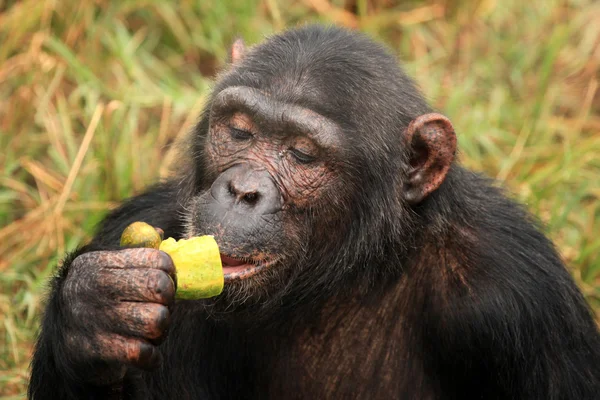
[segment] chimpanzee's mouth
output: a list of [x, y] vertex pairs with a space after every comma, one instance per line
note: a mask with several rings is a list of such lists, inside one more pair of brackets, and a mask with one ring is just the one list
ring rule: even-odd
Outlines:
[[270, 260], [258, 260], [251, 258], [232, 257], [221, 253], [221, 258], [223, 269], [225, 283], [231, 282], [237, 280], [245, 279], [256, 274], [256, 273], [274, 263]]

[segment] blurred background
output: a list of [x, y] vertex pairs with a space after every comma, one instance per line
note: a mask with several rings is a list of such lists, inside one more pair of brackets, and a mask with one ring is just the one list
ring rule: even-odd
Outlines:
[[40, 0], [0, 1], [0, 399], [23, 398], [27, 382], [28, 364], [49, 279], [64, 253], [85, 242], [108, 209], [167, 174], [176, 139], [188, 132], [198, 117], [215, 76], [224, 65], [230, 43], [239, 36], [250, 45], [288, 27], [314, 20], [359, 29], [390, 45], [436, 108], [451, 118], [458, 133], [462, 163], [498, 179], [543, 222], [593, 308], [600, 311], [600, 105], [600, 2], [592, 0], [406, 0], [249, 0], [189, 1], [132, 0], [110, 1]]

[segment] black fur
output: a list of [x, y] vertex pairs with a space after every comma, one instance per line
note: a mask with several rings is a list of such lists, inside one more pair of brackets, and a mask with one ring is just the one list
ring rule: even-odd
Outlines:
[[[286, 101], [302, 104], [332, 118], [345, 127], [344, 149], [349, 159], [341, 177], [349, 191], [331, 202], [348, 210], [341, 226], [309, 236], [304, 268], [268, 300], [250, 309], [251, 316], [215, 315], [201, 302], [180, 302], [174, 308], [168, 339], [160, 346], [165, 359], [159, 370], [150, 372], [130, 370], [116, 398], [159, 399], [332, 398], [467, 399], [596, 399], [600, 390], [600, 337], [588, 306], [553, 247], [524, 209], [507, 198], [492, 182], [454, 164], [441, 187], [415, 208], [405, 205], [396, 189], [402, 185], [409, 155], [402, 135], [411, 120], [431, 110], [410, 80], [399, 68], [391, 55], [364, 37], [341, 29], [310, 26], [284, 33], [250, 51], [244, 60], [223, 75], [214, 92], [235, 84], [256, 87]], [[182, 177], [151, 189], [109, 214], [92, 243], [66, 258], [53, 283], [33, 361], [29, 397], [33, 399], [69, 399], [108, 398], [107, 390], [85, 384], [85, 371], [75, 370], [64, 357], [60, 289], [71, 262], [78, 254], [91, 250], [116, 248], [121, 231], [132, 221], [143, 220], [165, 229], [166, 236], [181, 237], [185, 207], [191, 196], [210, 185], [202, 156], [210, 105], [194, 132], [192, 158], [194, 166]], [[331, 210], [314, 209], [312, 219]]]

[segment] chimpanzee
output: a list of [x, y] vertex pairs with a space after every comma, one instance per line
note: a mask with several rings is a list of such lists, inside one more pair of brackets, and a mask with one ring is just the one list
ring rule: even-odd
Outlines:
[[[538, 229], [536, 221], [491, 181], [460, 166], [456, 160], [456, 137], [450, 120], [434, 112], [388, 50], [363, 35], [340, 28], [308, 25], [279, 34], [248, 50], [239, 42], [233, 46], [231, 63], [219, 79], [188, 145], [178, 175], [136, 196], [108, 215], [91, 242], [67, 257], [54, 280], [33, 359], [29, 396], [33, 399], [565, 399], [597, 399], [600, 395], [600, 335], [587, 304], [550, 242]], [[210, 233], [219, 243], [226, 280], [225, 292], [212, 299], [174, 301], [177, 274], [169, 255], [154, 249], [119, 249], [119, 236], [132, 221], [144, 221], [164, 230], [166, 237], [183, 238]]]

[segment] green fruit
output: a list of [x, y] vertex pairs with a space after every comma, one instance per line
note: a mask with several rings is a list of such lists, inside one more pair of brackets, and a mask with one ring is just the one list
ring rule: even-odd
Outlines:
[[141, 247], [158, 249], [162, 240], [160, 233], [152, 226], [144, 222], [134, 222], [125, 229], [122, 234], [120, 244], [123, 247]]

